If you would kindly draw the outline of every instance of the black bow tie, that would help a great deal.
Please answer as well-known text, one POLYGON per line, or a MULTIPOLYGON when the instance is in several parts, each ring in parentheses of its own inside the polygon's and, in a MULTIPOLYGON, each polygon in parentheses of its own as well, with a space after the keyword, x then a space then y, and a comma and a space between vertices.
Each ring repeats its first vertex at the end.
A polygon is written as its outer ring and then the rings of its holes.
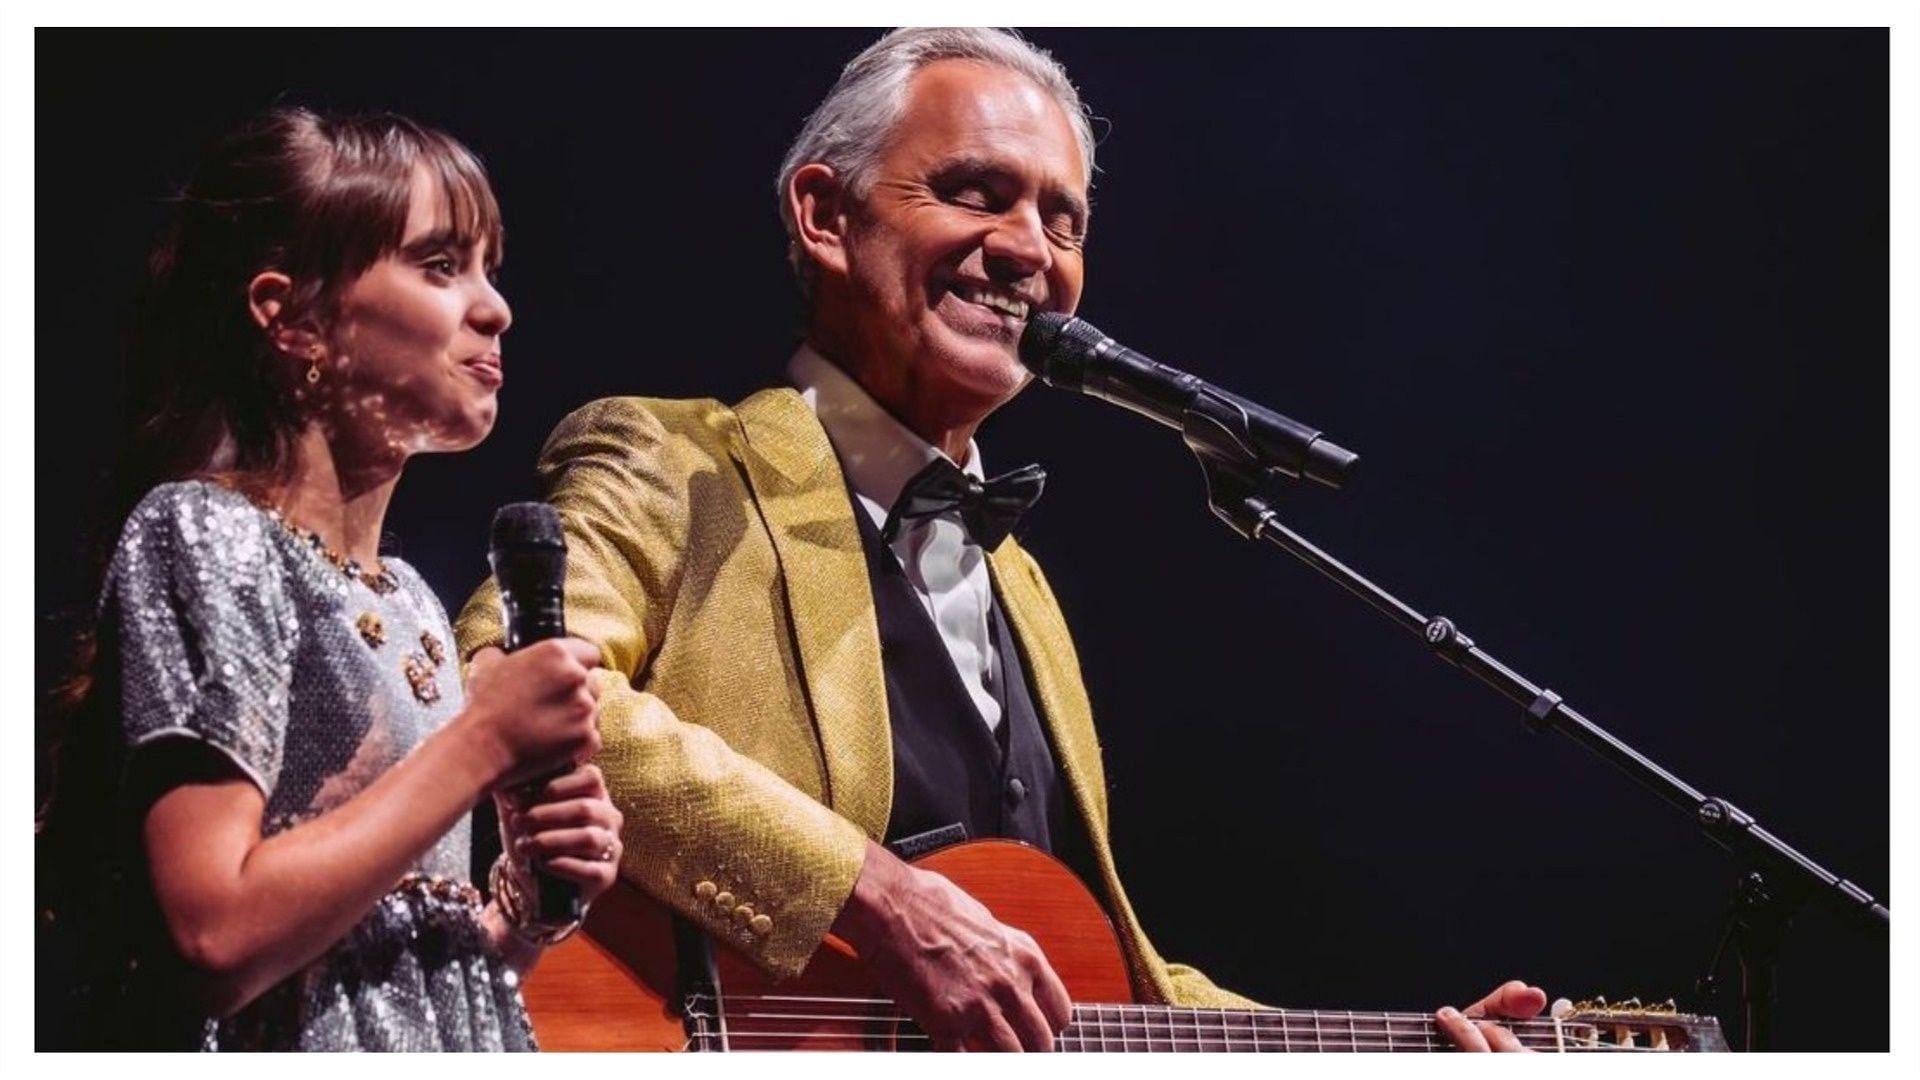
POLYGON ((882 531, 883 542, 891 544, 905 521, 935 517, 956 509, 972 541, 988 550, 996 550, 1022 516, 1040 498, 1045 482, 1045 469, 1034 463, 983 481, 977 480, 944 458, 937 458, 907 482, 888 516, 882 531))

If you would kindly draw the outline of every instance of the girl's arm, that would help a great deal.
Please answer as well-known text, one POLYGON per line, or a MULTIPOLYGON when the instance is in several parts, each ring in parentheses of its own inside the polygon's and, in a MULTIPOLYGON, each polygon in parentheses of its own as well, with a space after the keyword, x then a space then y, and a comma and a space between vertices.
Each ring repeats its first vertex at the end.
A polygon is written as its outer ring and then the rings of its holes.
POLYGON ((143 838, 156 895, 171 940, 183 957, 208 977, 212 1011, 227 1016, 318 957, 348 932, 423 852, 451 829, 482 795, 500 784, 590 757, 598 748, 595 701, 587 669, 598 662, 597 648, 571 639, 547 642, 473 665, 468 707, 399 763, 337 809, 266 839, 261 835, 264 794, 236 770, 229 778, 198 780, 170 788, 154 802, 144 818, 143 838))

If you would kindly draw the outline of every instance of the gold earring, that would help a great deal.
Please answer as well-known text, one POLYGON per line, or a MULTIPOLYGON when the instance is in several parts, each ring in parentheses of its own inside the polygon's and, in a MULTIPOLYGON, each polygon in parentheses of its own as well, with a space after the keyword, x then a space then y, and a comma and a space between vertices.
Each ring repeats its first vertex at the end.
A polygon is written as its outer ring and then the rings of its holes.
POLYGON ((316 346, 309 347, 308 354, 310 363, 305 376, 306 380, 310 385, 315 384, 320 380, 321 376, 318 357, 320 349, 316 346))

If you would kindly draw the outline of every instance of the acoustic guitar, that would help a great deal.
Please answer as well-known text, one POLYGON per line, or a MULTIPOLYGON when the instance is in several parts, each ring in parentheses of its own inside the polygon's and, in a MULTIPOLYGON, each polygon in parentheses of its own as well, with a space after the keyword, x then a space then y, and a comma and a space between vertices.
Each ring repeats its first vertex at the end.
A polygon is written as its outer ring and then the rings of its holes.
MULTIPOLYGON (((928 1048, 927 1039, 893 1003, 877 993, 851 947, 830 935, 799 978, 777 984, 731 948, 707 948, 663 907, 623 881, 596 902, 581 933, 549 950, 522 988, 540 1046, 548 1051, 911 1050, 928 1048)), ((999 920, 1032 934, 1074 999, 1072 1018, 1055 1045, 1061 1051, 1429 1052, 1453 1049, 1428 1013, 1170 1007, 1135 1003, 1119 939, 1094 896, 1064 865, 1034 848, 1001 839, 957 844, 916 860, 916 865, 942 874, 983 903, 999 920)), ((1717 1021, 1657 1006, 1561 1003, 1541 1019, 1504 1022, 1528 1048, 1545 1051, 1695 1052, 1727 1049, 1717 1021)))

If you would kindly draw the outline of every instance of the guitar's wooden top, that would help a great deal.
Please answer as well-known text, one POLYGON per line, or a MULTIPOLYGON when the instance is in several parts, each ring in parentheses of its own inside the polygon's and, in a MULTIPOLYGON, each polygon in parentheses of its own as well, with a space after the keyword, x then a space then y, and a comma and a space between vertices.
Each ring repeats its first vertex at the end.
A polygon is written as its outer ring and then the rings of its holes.
MULTIPOLYGON (((716 949, 717 991, 687 999, 680 985, 672 918, 664 908, 623 882, 597 901, 581 934, 549 950, 525 982, 524 995, 543 1049, 550 1050, 812 1049, 889 1050, 924 1048, 924 1040, 894 1005, 877 994, 850 947, 830 936, 799 979, 777 985, 731 949, 716 949)), ((1428 1014, 1338 1011, 1201 1009, 1136 1005, 1118 937, 1091 892, 1053 857, 1013 841, 987 840, 956 845, 920 859, 915 864, 947 876, 1005 922, 1034 936, 1075 1001, 1074 1020, 1057 1041, 1058 1049, 1090 1051, 1426 1051, 1451 1049, 1428 1014)), ((1541 1050, 1692 1051, 1726 1049, 1716 1021, 1660 1009, 1598 1005, 1559 1009, 1554 1017, 1508 1024, 1526 1045, 1541 1050)))

